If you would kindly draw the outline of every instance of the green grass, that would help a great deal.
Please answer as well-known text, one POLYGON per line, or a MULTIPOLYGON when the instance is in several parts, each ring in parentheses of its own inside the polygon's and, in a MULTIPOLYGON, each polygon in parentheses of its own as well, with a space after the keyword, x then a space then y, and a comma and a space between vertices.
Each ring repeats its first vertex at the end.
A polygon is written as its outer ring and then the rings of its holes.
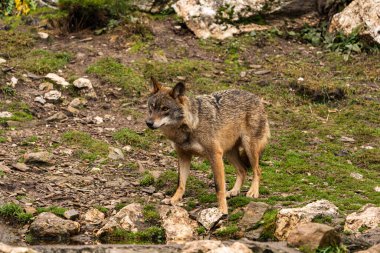
POLYGON ((148 186, 153 185, 155 180, 153 176, 150 172, 145 172, 139 182, 140 185, 143 186, 148 186))
POLYGON ((113 134, 113 139, 120 143, 124 145, 130 145, 136 147, 142 148, 144 149, 149 148, 151 141, 151 136, 150 132, 145 132, 142 134, 140 134, 128 128, 124 128, 117 131, 113 134))
POLYGON ((0 217, 4 218, 11 221, 11 222, 20 223, 26 223, 30 222, 34 215, 25 213, 25 212, 22 207, 16 204, 12 203, 6 203, 8 204, 1 205, 0 208, 0 217))
POLYGON ((237 196, 228 200, 228 204, 230 208, 235 209, 239 207, 242 207, 246 205, 252 201, 253 201, 253 199, 248 197, 242 196, 237 196))
POLYGON ((109 209, 105 207, 100 205, 97 205, 93 207, 95 208, 101 212, 105 214, 107 214, 109 210, 109 209))
POLYGON ((143 78, 138 72, 131 68, 127 67, 114 58, 108 58, 103 58, 88 67, 86 71, 89 74, 94 74, 105 83, 109 83, 121 87, 125 91, 127 95, 138 95, 147 90, 146 82, 143 78))
POLYGON ((326 215, 317 215, 317 216, 313 218, 312 222, 326 224, 331 224, 332 222, 333 217, 326 215))
POLYGON ((117 203, 115 207, 115 210, 118 211, 119 211, 127 205, 124 203, 117 203))
POLYGON ((236 222, 240 220, 243 217, 244 213, 245 212, 239 211, 235 213, 232 213, 230 216, 229 214, 228 221, 232 222, 236 222))
POLYGON ((4 103, 0 102, 0 111, 7 111, 11 112, 14 116, 7 118, 0 118, 0 124, 3 124, 8 121, 21 121, 19 122, 29 121, 33 119, 33 115, 32 115, 28 105, 26 103, 22 102, 15 101, 8 104, 9 103, 4 103))
POLYGON ((98 140, 94 138, 89 134, 84 132, 76 131, 67 131, 62 136, 62 141, 69 145, 75 146, 79 148, 76 152, 76 155, 80 158, 84 160, 94 161, 100 158, 106 158, 109 152, 109 145, 105 142, 98 140))
POLYGON ((214 232, 214 233, 217 237, 228 238, 234 238, 234 237, 239 230, 238 226, 234 224, 219 229, 214 232))
POLYGON ((15 57, 24 57, 30 50, 34 45, 35 44, 35 40, 31 33, 30 32, 14 31, 8 31, 0 30, 0 38, 2 38, 0 41, 0 55, 2 55, 7 56, 12 58, 15 57))
POLYGON ((274 209, 272 209, 265 212, 261 221, 259 222, 262 227, 263 227, 263 230, 260 235, 260 240, 276 240, 275 236, 274 235, 276 228, 276 219, 278 212, 278 210, 274 209))
POLYGON ((142 231, 134 232, 129 231, 122 229, 115 229, 111 234, 99 239, 103 242, 107 243, 130 244, 161 244, 165 243, 165 231, 162 227, 152 226, 142 231))
POLYGON ((49 212, 61 217, 64 217, 64 212, 68 210, 67 209, 62 207, 55 206, 52 206, 48 207, 39 207, 37 208, 37 212, 38 214, 44 212, 49 212))
POLYGON ((155 206, 148 204, 150 205, 145 205, 143 208, 143 212, 142 212, 145 222, 147 222, 152 225, 158 225, 160 221, 160 216, 155 206))
POLYGON ((37 74, 46 74, 51 72, 55 72, 59 69, 63 68, 72 58, 72 54, 65 52, 54 52, 40 49, 36 49, 25 55, 25 58, 17 59, 16 63, 18 67, 37 74))

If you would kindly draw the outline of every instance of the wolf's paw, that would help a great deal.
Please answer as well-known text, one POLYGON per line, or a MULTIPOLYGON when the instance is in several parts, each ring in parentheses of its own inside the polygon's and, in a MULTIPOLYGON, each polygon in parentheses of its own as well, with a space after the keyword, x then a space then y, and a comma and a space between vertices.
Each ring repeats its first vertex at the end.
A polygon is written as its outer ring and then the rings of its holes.
POLYGON ((227 198, 235 197, 235 196, 239 195, 240 191, 236 190, 231 190, 227 192, 226 195, 227 198))
POLYGON ((258 198, 259 197, 259 193, 257 192, 252 191, 248 191, 246 195, 247 197, 254 198, 258 198))

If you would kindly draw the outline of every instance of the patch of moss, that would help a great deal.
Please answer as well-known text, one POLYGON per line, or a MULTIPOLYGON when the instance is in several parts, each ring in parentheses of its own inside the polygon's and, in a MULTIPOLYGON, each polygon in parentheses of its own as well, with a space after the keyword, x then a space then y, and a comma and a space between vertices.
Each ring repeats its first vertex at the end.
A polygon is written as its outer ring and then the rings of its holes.
POLYGON ((312 222, 326 224, 331 224, 332 222, 332 216, 329 215, 325 215, 322 214, 318 215, 312 219, 312 222))
POLYGON ((33 115, 32 115, 28 105, 26 103, 22 102, 16 102, 18 101, 10 103, 9 104, 0 102, 0 111, 8 111, 12 113, 12 117, 6 118, 0 118, 0 124, 4 124, 8 121, 19 121, 23 122, 24 121, 28 121, 33 119, 33 115))
POLYGON ((68 210, 67 209, 62 207, 52 206, 48 207, 37 207, 37 212, 38 214, 44 212, 49 212, 61 217, 64 217, 64 212, 68 210))
POLYGON ((239 230, 238 226, 234 224, 235 225, 230 225, 219 229, 214 232, 215 235, 219 237, 226 238, 234 238, 234 237, 239 230))
POLYGON ((231 209, 235 209, 239 207, 242 207, 246 205, 252 201, 253 201, 253 199, 248 197, 242 196, 237 196, 228 200, 228 204, 231 209))
POLYGON ((200 235, 205 235, 207 232, 206 228, 202 226, 199 226, 197 229, 197 234, 200 235))
POLYGON ((0 207, 0 217, 1 217, 16 223, 28 223, 34 217, 32 216, 34 215, 25 213, 25 212, 22 207, 14 203, 8 203, 1 206, 0 207))
POLYGON ((116 85, 120 87, 125 91, 127 95, 140 95, 140 93, 147 90, 146 83, 140 74, 131 68, 127 67, 119 62, 119 61, 113 58, 107 57, 109 58, 103 58, 88 67, 86 71, 87 73, 96 75, 99 78, 104 82, 110 83, 116 85))
POLYGON ((167 194, 170 195, 174 193, 176 189, 177 185, 178 177, 177 173, 173 170, 166 170, 165 172, 161 173, 157 180, 156 181, 155 185, 158 190, 164 190, 166 195, 167 194))
POLYGON ((105 214, 107 214, 109 210, 109 209, 105 207, 100 205, 97 205, 93 207, 95 208, 101 212, 105 214))
POLYGON ((235 213, 234 213, 230 215, 229 214, 228 221, 232 222, 236 222, 242 218, 244 214, 244 212, 243 211, 239 211, 235 213))
POLYGON ((200 203, 213 203, 217 202, 216 194, 214 193, 208 194, 210 193, 205 193, 201 195, 198 198, 200 203))
POLYGON ((118 211, 119 211, 127 205, 124 203, 117 203, 115 207, 115 210, 118 211))
POLYGON ((103 157, 104 158, 108 156, 109 150, 109 145, 105 142, 92 138, 90 134, 84 132, 76 131, 68 131, 63 134, 62 137, 63 142, 80 148, 81 149, 75 152, 77 156, 84 160, 94 161, 99 158, 103 157))
POLYGON ((115 140, 124 145, 129 145, 145 149, 150 147, 149 133, 146 133, 140 134, 128 128, 124 128, 115 132, 113 135, 114 140, 115 140))
POLYGON ((19 57, 21 57, 27 54, 34 45, 35 44, 35 40, 31 33, 27 32, 15 31, 10 31, 0 30, 0 55, 6 56, 10 58, 19 57))
POLYGON ((155 206, 151 205, 146 205, 143 207, 143 211, 142 213, 145 221, 151 224, 152 225, 158 225, 160 222, 160 216, 155 206))
POLYGON ((154 226, 146 229, 146 230, 135 232, 128 231, 123 229, 115 229, 111 234, 101 238, 101 241, 107 243, 130 244, 162 244, 166 242, 165 235, 165 230, 160 227, 154 226))
POLYGON ((148 186, 153 185, 155 180, 153 176, 150 172, 145 172, 139 182, 140 185, 143 186, 148 186))
POLYGON ((278 210, 274 209, 272 209, 265 212, 261 221, 260 220, 260 224, 263 228, 263 230, 260 235, 260 240, 265 240, 263 241, 272 240, 277 240, 275 236, 274 235, 276 228, 276 219, 278 212, 278 210))

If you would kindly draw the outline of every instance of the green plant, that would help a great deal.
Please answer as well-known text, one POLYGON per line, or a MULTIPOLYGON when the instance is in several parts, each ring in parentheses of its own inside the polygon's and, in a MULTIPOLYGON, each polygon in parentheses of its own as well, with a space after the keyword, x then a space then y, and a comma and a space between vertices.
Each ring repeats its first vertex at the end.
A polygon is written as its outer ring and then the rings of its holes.
POLYGON ((151 205, 145 205, 143 209, 143 216, 145 221, 151 224, 156 225, 159 223, 160 217, 160 216, 155 206, 151 205))
POLYGON ((33 217, 33 215, 31 214, 25 213, 22 207, 14 203, 8 203, 1 206, 0 207, 0 217, 1 217, 14 221, 22 223, 26 223, 30 221, 33 217))
POLYGON ((93 207, 95 208, 101 212, 105 214, 107 214, 109 210, 109 209, 105 207, 100 205, 97 205, 93 207))
POLYGON ((124 128, 117 131, 113 134, 113 138, 120 143, 124 145, 129 145, 139 147, 144 149, 148 148, 150 143, 147 137, 149 137, 147 133, 140 134, 128 128, 124 128))
POLYGON ((207 232, 206 228, 202 226, 201 226, 197 228, 197 234, 200 235, 205 235, 207 232))
POLYGON ((16 90, 10 86, 6 86, 8 85, 0 87, 0 93, 4 94, 6 96, 15 96, 16 94, 16 90))
POLYGON ((233 238, 235 235, 239 230, 238 226, 234 224, 229 226, 223 227, 215 231, 215 235, 219 237, 224 237, 233 238))
POLYGON ((62 207, 52 206, 48 207, 39 207, 37 208, 37 212, 38 214, 44 212, 50 212, 57 215, 58 216, 64 217, 64 212, 68 210, 67 209, 62 207))
POLYGON ((37 4, 35 0, 0 0, 0 17, 4 16, 15 15, 28 15, 31 10, 35 10, 37 6, 37 4))
POLYGON ((139 182, 141 186, 148 186, 153 185, 155 180, 153 176, 150 172, 144 172, 144 173, 142 177, 139 182))
POLYGON ((252 201, 253 199, 248 197, 242 196, 237 196, 228 200, 228 204, 230 208, 235 209, 239 207, 245 206, 246 205, 252 201))
POLYGON ((117 203, 115 207, 116 212, 117 211, 120 211, 122 208, 126 206, 126 204, 124 203, 117 203))
POLYGON ((134 232, 118 228, 114 230, 111 234, 104 236, 100 238, 102 242, 112 243, 135 244, 145 244, 150 243, 161 244, 165 243, 166 238, 165 237, 165 231, 162 227, 152 226, 142 231, 134 232))

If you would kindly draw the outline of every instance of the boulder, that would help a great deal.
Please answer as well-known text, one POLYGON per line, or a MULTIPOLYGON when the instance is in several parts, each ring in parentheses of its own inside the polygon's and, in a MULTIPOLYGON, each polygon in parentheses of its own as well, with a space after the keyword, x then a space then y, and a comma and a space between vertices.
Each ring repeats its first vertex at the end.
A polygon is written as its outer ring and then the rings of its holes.
POLYGON ((62 86, 64 88, 68 87, 71 84, 69 83, 63 78, 56 74, 52 73, 48 73, 45 77, 55 83, 62 86))
POLYGON ((188 212, 184 209, 180 207, 176 206, 170 206, 164 205, 159 207, 159 211, 160 217, 162 221, 162 227, 165 229, 167 242, 174 242, 178 243, 182 242, 189 241, 196 239, 196 234, 197 222, 191 219, 190 218, 188 212))
POLYGON ((244 244, 240 242, 235 242, 231 245, 226 245, 221 242, 222 241, 210 240, 198 240, 200 241, 196 241, 188 242, 183 246, 182 253, 227 253, 231 252, 238 253, 252 253, 252 251, 244 244))
POLYGON ((46 151, 44 151, 40 152, 28 153, 23 156, 25 163, 40 163, 53 164, 53 155, 50 153, 46 151))
POLYGON ((0 253, 37 253, 39 252, 30 248, 24 247, 10 246, 5 244, 1 242, 0 243, 0 253))
POLYGON ((321 248, 335 245, 339 245, 340 241, 340 237, 333 227, 323 224, 309 222, 311 223, 307 223, 301 224, 291 231, 288 236, 287 241, 290 246, 296 247, 300 247, 314 251, 321 246, 321 248))
POLYGON ((211 208, 205 209, 199 212, 197 219, 197 221, 201 224, 208 230, 210 230, 220 219, 223 215, 223 214, 218 208, 214 207, 215 208, 211 208))
POLYGON ((84 215, 84 220, 92 224, 98 224, 102 223, 105 217, 105 214, 97 209, 95 208, 91 208, 91 209, 87 211, 84 215))
POLYGON ((67 237, 78 234, 80 231, 80 224, 77 222, 63 219, 59 217, 52 213, 46 212, 42 212, 44 213, 39 214, 36 218, 31 224, 29 228, 30 233, 34 236, 38 238, 49 238, 67 237))
POLYGON ((373 229, 379 227, 380 223, 380 208, 370 204, 368 204, 363 207, 357 212, 352 213, 347 216, 345 221, 344 230, 350 232, 359 232, 360 228, 369 229, 373 229))
POLYGON ((132 203, 122 208, 116 215, 112 216, 109 220, 96 234, 96 236, 100 237, 110 233, 115 229, 118 228, 134 232, 140 231, 140 224, 144 223, 144 218, 142 213, 143 209, 141 204, 137 203, 132 203))
POLYGON ((338 209, 335 205, 330 202, 326 200, 319 200, 311 203, 303 207, 299 208, 289 208, 280 210, 277 216, 275 236, 280 240, 286 240, 290 232, 298 226, 299 224, 311 222, 314 217, 321 215, 337 217, 338 213, 338 209))
POLYGON ((356 29, 360 28, 360 35, 367 36, 371 38, 378 43, 380 43, 380 2, 377 0, 354 0, 342 11, 334 15, 329 26, 329 32, 333 32, 340 31, 346 34, 350 34, 356 29))
POLYGON ((358 253, 379 253, 380 251, 380 244, 377 244, 368 249, 366 250, 356 252, 358 253))
POLYGON ((93 88, 92 84, 90 80, 86 78, 78 78, 80 79, 76 79, 73 83, 74 86, 81 89, 82 88, 93 89, 93 88))
POLYGON ((251 228, 257 223, 261 220, 264 214, 269 208, 270 207, 268 204, 260 202, 251 202, 246 206, 244 208, 244 214, 242 218, 239 223, 239 227, 240 227, 244 230, 251 228))

